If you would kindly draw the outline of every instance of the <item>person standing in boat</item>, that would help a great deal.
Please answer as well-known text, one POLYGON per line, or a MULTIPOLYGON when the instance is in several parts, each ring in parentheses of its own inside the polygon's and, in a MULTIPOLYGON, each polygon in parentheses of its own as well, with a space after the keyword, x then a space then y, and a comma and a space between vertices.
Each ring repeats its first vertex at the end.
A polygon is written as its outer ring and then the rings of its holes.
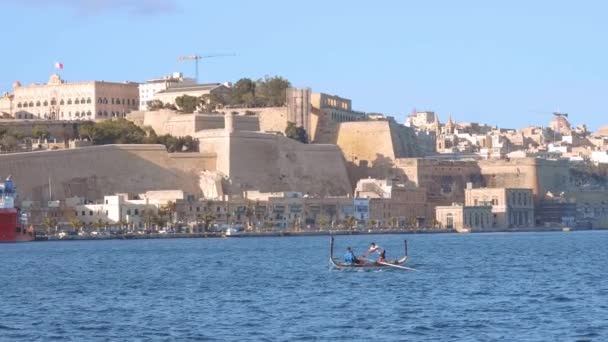
POLYGON ((379 246, 372 242, 370 246, 365 255, 368 256, 372 254, 373 253, 377 253, 379 256, 377 262, 386 262, 385 255, 385 250, 379 246))
POLYGON ((358 258, 355 255, 351 247, 347 247, 347 251, 344 256, 345 263, 348 264, 352 265, 353 264, 357 264, 360 262, 358 258))

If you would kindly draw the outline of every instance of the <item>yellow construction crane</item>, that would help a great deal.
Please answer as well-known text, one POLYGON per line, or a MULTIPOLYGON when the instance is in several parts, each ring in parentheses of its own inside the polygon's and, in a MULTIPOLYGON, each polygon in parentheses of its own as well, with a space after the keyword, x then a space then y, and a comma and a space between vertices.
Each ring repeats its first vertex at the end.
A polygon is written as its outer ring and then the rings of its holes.
POLYGON ((178 61, 194 61, 195 63, 195 81, 198 83, 199 70, 198 67, 199 60, 204 59, 210 58, 221 57, 235 56, 235 54, 215 54, 211 55, 204 55, 202 56, 198 55, 194 55, 182 56, 178 57, 178 61))

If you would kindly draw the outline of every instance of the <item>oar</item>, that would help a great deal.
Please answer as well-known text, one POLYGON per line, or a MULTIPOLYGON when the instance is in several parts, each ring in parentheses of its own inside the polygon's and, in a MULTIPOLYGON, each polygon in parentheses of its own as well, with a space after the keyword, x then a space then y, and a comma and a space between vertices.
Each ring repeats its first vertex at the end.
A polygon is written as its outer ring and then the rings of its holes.
POLYGON ((382 262, 378 261, 377 263, 386 266, 388 266, 404 270, 417 271, 416 269, 411 268, 399 265, 389 264, 391 263, 382 262))

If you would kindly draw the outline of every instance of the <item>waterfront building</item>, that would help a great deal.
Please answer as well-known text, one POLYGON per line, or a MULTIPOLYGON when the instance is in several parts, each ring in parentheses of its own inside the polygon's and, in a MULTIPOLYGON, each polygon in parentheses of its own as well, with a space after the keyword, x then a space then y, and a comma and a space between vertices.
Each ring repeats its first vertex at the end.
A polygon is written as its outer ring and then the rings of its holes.
POLYGON ((108 226, 117 225, 126 225, 133 228, 142 228, 149 227, 153 222, 154 216, 158 215, 160 209, 167 206, 176 201, 183 199, 183 192, 179 190, 174 190, 170 191, 149 191, 143 194, 136 196, 129 196, 129 194, 118 194, 105 196, 101 202, 91 203, 87 203, 84 198, 72 198, 66 199, 66 207, 73 210, 73 215, 67 215, 83 223, 85 227, 90 227, 96 224, 103 224, 108 226))
POLYGON ((427 202, 426 189, 424 189, 386 179, 373 179, 369 178, 359 180, 356 187, 355 194, 355 198, 367 198, 369 201, 369 222, 374 221, 375 225, 381 226, 404 227, 420 226, 429 221, 433 215, 427 202))
POLYGON ((507 227, 531 227, 535 225, 534 208, 534 202, 532 189, 520 188, 473 188, 470 183, 465 190, 465 206, 491 206, 493 217, 493 226, 504 228, 507 227))
POLYGON ((182 72, 174 72, 173 74, 159 78, 146 81, 145 83, 139 84, 139 111, 148 110, 148 102, 154 99, 155 94, 159 92, 176 86, 185 85, 196 85, 195 79, 183 77, 182 72))
POLYGON ((23 86, 18 82, 13 83, 13 94, 3 96, 0 102, 0 110, 15 119, 69 120, 101 120, 121 117, 125 117, 127 113, 138 108, 139 100, 138 87, 137 83, 127 82, 121 83, 100 81, 66 82, 57 74, 52 74, 46 84, 35 84, 23 86))
POLYGON ((440 228, 451 229, 458 231, 484 230, 494 227, 492 213, 492 207, 488 205, 474 206, 467 206, 460 204, 453 204, 450 206, 438 206, 435 208, 436 214, 436 220, 440 228))

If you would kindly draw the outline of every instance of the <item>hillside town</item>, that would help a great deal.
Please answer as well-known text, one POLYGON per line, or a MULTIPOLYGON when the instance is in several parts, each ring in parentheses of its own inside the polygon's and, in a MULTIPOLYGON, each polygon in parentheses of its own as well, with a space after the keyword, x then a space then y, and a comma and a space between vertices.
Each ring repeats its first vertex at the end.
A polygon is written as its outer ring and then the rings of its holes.
POLYGON ((176 232, 191 233, 230 230, 253 232, 363 230, 459 231, 464 232, 557 228, 562 229, 589 229, 608 228, 608 125, 592 131, 584 125, 574 126, 569 122, 583 117, 564 113, 546 113, 547 125, 516 128, 497 127, 490 123, 460 122, 448 114, 413 110, 402 123, 387 114, 357 111, 349 98, 292 86, 288 80, 277 76, 256 80, 245 78, 232 82, 200 84, 178 72, 141 83, 96 81, 69 82, 56 73, 46 83, 25 85, 15 81, 11 91, 0 96, 0 177, 10 177, 19 188, 18 204, 39 234, 98 234, 112 230, 137 234, 176 232))

